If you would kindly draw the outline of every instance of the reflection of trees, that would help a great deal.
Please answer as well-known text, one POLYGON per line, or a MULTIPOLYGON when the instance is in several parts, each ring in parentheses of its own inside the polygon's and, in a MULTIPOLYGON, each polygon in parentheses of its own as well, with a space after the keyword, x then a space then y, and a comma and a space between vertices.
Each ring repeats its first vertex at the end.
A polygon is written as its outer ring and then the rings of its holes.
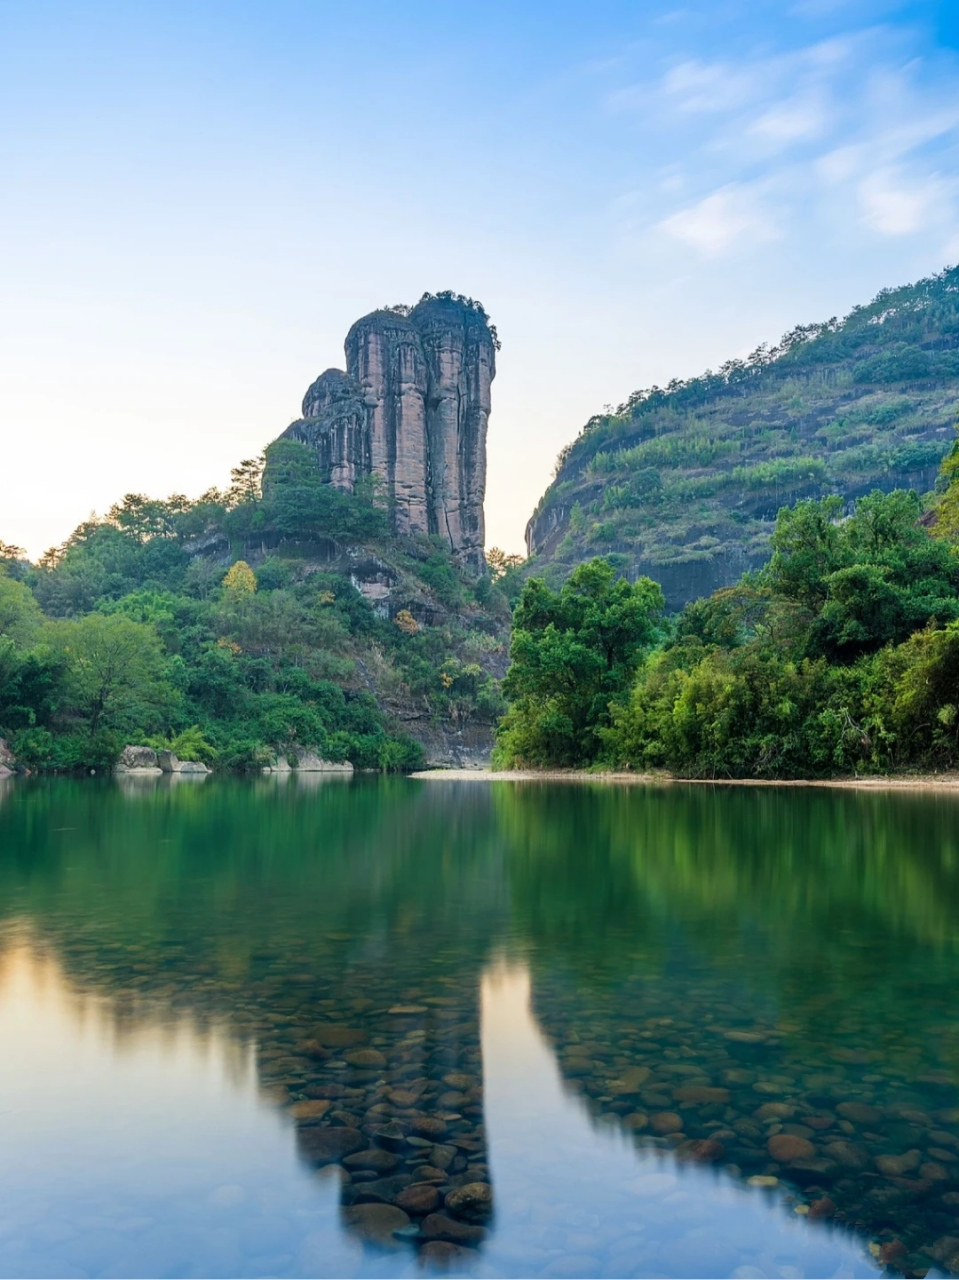
MULTIPOLYGON (((379 1221, 362 1207, 396 1200, 408 1185, 424 1182, 443 1191, 488 1179, 483 1114, 478 1012, 479 974, 500 927, 501 861, 493 846, 489 797, 472 787, 436 806, 437 797, 399 779, 316 788, 278 787, 272 779, 250 784, 211 783, 199 788, 160 786, 128 796, 113 785, 66 782, 22 786, 0 818, 0 924, 25 920, 38 943, 53 949, 68 976, 81 987, 107 991, 120 1024, 132 1024, 178 1009, 202 1026, 215 1021, 240 1039, 255 1040, 260 1085, 293 1111, 300 1155, 312 1165, 344 1159, 352 1178, 342 1189, 347 1222, 368 1237, 379 1221)), ((434 1224, 433 1235, 474 1243, 487 1210, 473 1206, 465 1223, 434 1224)))
POLYGON ((515 932, 527 941, 533 978, 533 1008, 556 1052, 569 1085, 596 1115, 618 1116, 638 1140, 731 1162, 747 1174, 776 1175, 835 1199, 848 1221, 900 1234, 915 1251, 942 1235, 958 1180, 950 1152, 959 1147, 956 1027, 951 1013, 959 960, 954 942, 959 890, 959 836, 953 797, 729 788, 551 789, 531 787, 496 790, 498 813, 511 845, 510 884, 515 932), (794 1137, 817 1140, 791 1164, 771 1159, 768 1121, 799 1127, 794 1137), (914 1176, 909 1186, 878 1177, 876 1158, 908 1152, 914 1176), (846 1119, 842 1103, 856 1105, 872 1126, 846 1119), (782 1116, 753 1115, 765 1102, 786 1108, 782 1116))
MULTIPOLYGON (((363 1207, 397 1201, 412 1184, 425 1207, 433 1189, 487 1179, 477 1001, 479 976, 491 952, 512 946, 528 954, 536 1013, 569 1083, 596 1116, 615 1117, 643 1143, 721 1142, 724 1160, 748 1175, 767 1169, 766 1133, 752 1114, 765 1101, 798 1106, 786 1124, 851 1100, 880 1109, 878 1145, 858 1128, 844 1138, 867 1151, 866 1170, 789 1167, 782 1175, 828 1192, 851 1223, 903 1233, 912 1247, 940 1234, 952 1183, 914 1176, 911 1189, 879 1178, 874 1159, 884 1143, 893 1153, 930 1148, 932 1128, 903 1114, 938 1116, 955 1104, 952 997, 959 971, 953 928, 959 894, 959 840, 951 797, 789 790, 442 785, 387 779, 305 789, 268 780, 236 784, 213 778, 201 787, 160 785, 128 796, 108 782, 15 783, 0 811, 0 924, 26 920, 79 986, 109 992, 118 1018, 132 1023, 181 1009, 201 1026, 215 1020, 243 1042, 255 1042, 260 1085, 295 1114, 299 1152, 314 1164, 336 1158, 352 1172, 342 1194, 346 1221, 367 1235, 397 1220, 363 1207), (656 1136, 650 1117, 664 1110, 681 1116, 683 1130, 656 1136), (358 1138, 326 1136, 353 1126, 358 1138)), ((939 1118, 936 1132, 959 1143, 956 1122, 939 1118)), ((477 1210, 458 1223, 475 1242, 477 1210)))

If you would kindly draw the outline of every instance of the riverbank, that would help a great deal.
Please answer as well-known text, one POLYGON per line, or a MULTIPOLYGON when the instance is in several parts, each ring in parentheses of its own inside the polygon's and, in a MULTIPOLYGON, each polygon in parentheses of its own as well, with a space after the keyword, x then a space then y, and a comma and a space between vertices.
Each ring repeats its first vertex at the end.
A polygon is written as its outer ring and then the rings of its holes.
POLYGON ((942 790, 959 792, 959 772, 917 775, 884 775, 830 779, 807 779, 793 780, 716 778, 712 779, 679 778, 663 773, 637 773, 626 771, 542 770, 438 769, 413 772, 410 777, 423 780, 488 782, 503 781, 596 782, 635 785, 664 785, 681 784, 715 786, 848 788, 876 790, 942 790))

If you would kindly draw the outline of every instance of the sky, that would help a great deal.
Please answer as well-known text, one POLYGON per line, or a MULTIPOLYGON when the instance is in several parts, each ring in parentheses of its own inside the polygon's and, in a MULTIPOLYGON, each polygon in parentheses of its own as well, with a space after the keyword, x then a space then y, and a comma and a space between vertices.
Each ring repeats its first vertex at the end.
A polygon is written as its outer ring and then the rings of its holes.
POLYGON ((323 368, 343 365, 342 341, 352 321, 372 309, 447 288, 482 300, 502 338, 488 435, 487 544, 521 552, 525 524, 551 476, 556 455, 592 415, 643 387, 714 368, 799 324, 840 315, 879 292, 959 262, 959 3, 839 0, 654 2, 367 0, 167 0, 162 4, 0 0, 0 539, 38 555, 129 492, 197 495, 274 439, 297 414, 304 390, 323 368))

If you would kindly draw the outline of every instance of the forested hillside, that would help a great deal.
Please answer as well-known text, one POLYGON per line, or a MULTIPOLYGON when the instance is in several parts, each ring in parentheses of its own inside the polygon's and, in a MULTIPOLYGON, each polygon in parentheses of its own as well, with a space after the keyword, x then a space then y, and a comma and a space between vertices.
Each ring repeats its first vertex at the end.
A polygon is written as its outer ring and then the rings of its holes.
POLYGON ((210 491, 193 502, 179 495, 161 501, 130 494, 101 519, 91 519, 33 566, 16 548, 0 544, 0 739, 7 740, 19 767, 60 770, 111 765, 125 742, 172 745, 181 757, 233 768, 267 765, 279 748, 308 749, 367 768, 405 769, 429 759, 454 763, 486 753, 501 705, 497 677, 504 667, 509 605, 489 577, 461 569, 438 539, 390 534, 387 507, 371 492, 345 493, 322 482, 307 446, 281 440, 268 449, 267 484, 262 484, 262 461, 242 463, 228 492, 210 491))
POLYGON ((559 458, 556 477, 529 523, 530 571, 558 584, 579 563, 598 554, 607 555, 632 578, 645 573, 662 584, 669 609, 736 581, 742 572, 766 562, 778 509, 804 498, 838 495, 848 511, 855 499, 875 489, 928 491, 950 443, 959 397, 959 269, 952 269, 913 285, 881 292, 871 304, 855 308, 845 319, 797 327, 773 347, 762 346, 744 361, 730 360, 717 372, 636 393, 614 413, 594 417, 559 458))
POLYGON ((901 770, 953 770, 959 767, 959 440, 943 462, 940 492, 924 520, 919 494, 905 490, 867 494, 844 516, 842 498, 805 499, 779 511, 772 538, 772 555, 766 567, 685 607, 677 618, 664 616, 662 590, 647 577, 630 584, 602 557, 578 566, 558 592, 536 577, 527 582, 514 616, 511 665, 503 686, 512 703, 500 726, 497 753, 502 765, 577 766, 601 764, 701 778, 811 778, 901 770))

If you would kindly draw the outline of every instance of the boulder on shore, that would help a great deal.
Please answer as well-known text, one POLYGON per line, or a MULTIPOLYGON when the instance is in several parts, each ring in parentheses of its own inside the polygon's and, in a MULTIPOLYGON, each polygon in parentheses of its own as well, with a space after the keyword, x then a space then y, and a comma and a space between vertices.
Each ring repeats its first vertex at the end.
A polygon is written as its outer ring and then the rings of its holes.
POLYGON ((16 762, 14 755, 8 744, 4 739, 0 738, 0 779, 11 775, 16 762))
POLYGON ((158 761, 160 769, 165 773, 176 773, 209 774, 212 770, 202 762, 194 761, 182 761, 171 751, 165 750, 158 753, 158 761))
POLYGON ((317 752, 309 748, 300 748, 278 747, 273 763, 262 768, 264 773, 315 772, 350 774, 354 772, 353 765, 349 761, 341 762, 334 762, 323 759, 317 752))
POLYGON ((150 747, 127 744, 123 749, 116 763, 115 772, 120 773, 157 774, 161 772, 156 751, 150 747))

